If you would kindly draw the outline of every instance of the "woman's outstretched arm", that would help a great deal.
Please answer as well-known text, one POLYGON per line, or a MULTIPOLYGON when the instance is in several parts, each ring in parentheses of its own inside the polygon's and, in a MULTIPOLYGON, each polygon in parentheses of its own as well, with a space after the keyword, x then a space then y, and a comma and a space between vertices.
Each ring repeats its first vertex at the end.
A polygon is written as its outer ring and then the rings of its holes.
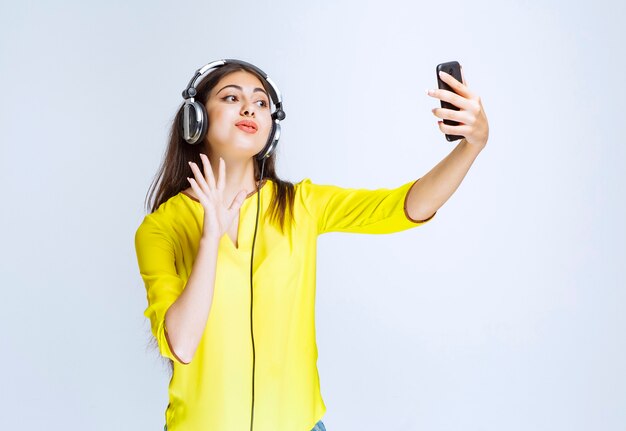
POLYGON ((436 212, 449 198, 456 191, 481 149, 476 149, 464 139, 442 160, 416 183, 411 189, 407 197, 407 211, 410 217, 416 220, 426 219, 436 212))
POLYGON ((450 197, 457 189, 476 158, 486 145, 488 138, 489 127, 480 97, 469 90, 465 79, 462 74, 463 84, 450 75, 441 71, 440 78, 452 88, 454 92, 441 89, 427 91, 430 96, 449 102, 458 107, 459 111, 441 108, 433 108, 432 113, 439 118, 452 120, 460 122, 459 126, 449 126, 438 120, 440 131, 445 134, 460 135, 464 137, 451 153, 420 179, 411 189, 407 197, 407 211, 410 217, 419 220, 426 219, 436 212, 450 197))

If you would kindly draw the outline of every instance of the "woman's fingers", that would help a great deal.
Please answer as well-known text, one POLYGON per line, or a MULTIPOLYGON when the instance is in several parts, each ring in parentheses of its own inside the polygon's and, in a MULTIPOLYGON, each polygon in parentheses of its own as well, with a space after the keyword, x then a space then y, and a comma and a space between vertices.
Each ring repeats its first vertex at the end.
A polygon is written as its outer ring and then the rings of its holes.
POLYGON ((224 159, 220 157, 219 161, 217 177, 217 185, 213 174, 209 159, 205 154, 200 153, 204 168, 204 176, 196 163, 189 162, 195 178, 187 178, 192 188, 195 192, 204 208, 204 214, 205 220, 203 230, 203 234, 214 235, 221 238, 236 217, 248 194, 246 190, 240 190, 229 205, 223 199, 223 192, 225 187, 226 177, 225 172, 226 168, 224 159))
POLYGON ((196 163, 189 161, 189 164, 193 172, 195 181, 199 187, 203 195, 210 193, 210 188, 196 163))
POLYGON ((203 162, 203 168, 205 177, 210 189, 210 190, 214 190, 216 187, 216 183, 213 174, 209 159, 208 158, 205 154, 201 153, 200 152, 200 156, 203 162))
POLYGON ((236 212, 239 210, 243 203, 247 195, 247 194, 246 190, 241 190, 235 197, 229 208, 230 211, 234 211, 236 212))
POLYGON ((469 85, 464 75, 463 68, 461 65, 460 68, 462 79, 463 84, 467 87, 468 85, 469 87, 469 85))
POLYGON ((192 188, 198 197, 201 203, 203 203, 204 199, 205 192, 201 189, 197 182, 195 178, 193 178, 187 177, 188 180, 192 188))
POLYGON ((461 76, 462 82, 457 81, 453 76, 444 72, 440 74, 441 79, 449 85, 453 91, 449 91, 441 89, 427 91, 428 95, 450 103, 459 108, 459 111, 442 108, 434 108, 432 111, 435 116, 443 119, 447 119, 459 122, 459 125, 454 126, 445 124, 443 121, 438 121, 438 126, 443 133, 463 136, 466 142, 482 150, 486 144, 488 137, 488 125, 480 97, 468 89, 463 70, 461 67, 461 76))
POLYGON ((225 162, 220 156, 219 163, 219 167, 217 183, 217 189, 221 191, 223 191, 225 186, 225 162))
POLYGON ((459 111, 443 108, 436 107, 432 109, 433 114, 438 118, 450 120, 457 121, 464 124, 471 124, 474 120, 472 116, 473 115, 466 111, 459 111))
MULTIPOLYGON (((459 81, 453 76, 445 72, 441 71, 440 74, 441 79, 451 87, 454 91, 456 93, 463 97, 468 99, 472 99, 474 95, 464 83, 459 81)), ((463 74, 462 79, 464 82, 463 74)), ((462 69, 460 73, 463 73, 462 69)))
MULTIPOLYGON (((448 93, 452 94, 456 93, 463 98, 471 101, 475 101, 479 99, 477 95, 469 89, 468 84, 464 76, 463 68, 461 66, 461 75, 462 82, 458 81, 455 77, 442 71, 440 76, 444 82, 445 82, 453 89, 454 93, 448 91, 448 93)), ((441 97, 442 100, 451 101, 447 99, 442 97, 441 97)), ((445 91, 444 89, 439 91, 445 91)), ((455 104, 454 102, 455 106, 460 106, 455 104)), ((445 93, 441 93, 442 95, 445 93)))
POLYGON ((438 125, 441 131, 446 134, 459 135, 466 137, 471 131, 471 127, 467 125, 462 124, 457 126, 447 125, 442 121, 437 121, 438 125))
POLYGON ((450 103, 455 106, 462 109, 469 109, 470 105, 465 97, 456 93, 443 89, 433 89, 428 91, 428 95, 450 103))

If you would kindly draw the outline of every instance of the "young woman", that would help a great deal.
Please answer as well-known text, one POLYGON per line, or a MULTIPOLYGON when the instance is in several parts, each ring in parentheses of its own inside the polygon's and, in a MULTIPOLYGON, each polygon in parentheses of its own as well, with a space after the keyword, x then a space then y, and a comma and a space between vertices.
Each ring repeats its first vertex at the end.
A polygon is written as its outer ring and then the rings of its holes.
POLYGON ((176 113, 164 161, 151 187, 152 206, 134 235, 140 273, 146 287, 148 306, 143 314, 149 318, 159 352, 171 362, 169 401, 165 414, 165 430, 268 431, 326 431, 321 418, 327 410, 320 393, 314 316, 316 239, 321 234, 332 231, 380 234, 401 231, 427 223, 457 188, 488 139, 488 126, 480 98, 449 75, 442 77, 458 94, 436 89, 431 96, 454 103, 460 110, 433 109, 434 116, 459 121, 459 126, 438 125, 443 133, 465 136, 453 151, 427 174, 393 189, 353 189, 314 184, 308 177, 295 184, 277 178, 274 151, 265 152, 276 133, 277 116, 274 84, 256 67, 233 59, 211 71, 195 88, 195 101, 203 106, 208 123, 195 146, 190 144, 190 130, 180 125, 189 120, 183 105, 176 113))

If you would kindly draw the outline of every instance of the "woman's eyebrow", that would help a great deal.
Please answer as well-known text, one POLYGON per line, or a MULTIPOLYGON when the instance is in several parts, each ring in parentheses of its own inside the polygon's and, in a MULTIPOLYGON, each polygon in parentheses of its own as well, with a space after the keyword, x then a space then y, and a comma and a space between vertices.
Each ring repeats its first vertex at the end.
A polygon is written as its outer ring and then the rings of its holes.
MULTIPOLYGON (((216 95, 226 88, 231 87, 233 87, 238 89, 241 91, 243 91, 242 87, 238 85, 232 84, 230 84, 225 86, 216 93, 216 95)), ((253 92, 263 92, 269 99, 269 97, 266 91, 261 88, 258 87, 254 89, 253 92)))

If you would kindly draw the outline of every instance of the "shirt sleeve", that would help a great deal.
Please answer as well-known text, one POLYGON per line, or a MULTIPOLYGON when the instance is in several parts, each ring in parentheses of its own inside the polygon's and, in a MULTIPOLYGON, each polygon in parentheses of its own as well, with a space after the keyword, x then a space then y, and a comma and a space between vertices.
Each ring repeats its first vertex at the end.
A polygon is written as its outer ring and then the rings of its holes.
POLYGON ((339 186, 314 184, 309 178, 302 180, 302 199, 309 212, 317 221, 318 235, 329 232, 340 232, 382 234, 401 231, 421 225, 429 221, 435 216, 436 212, 426 219, 422 220, 414 220, 409 217, 406 207, 406 199, 411 188, 420 179, 410 181, 396 188, 362 189, 337 187, 339 186))
POLYGON ((156 339, 161 355, 181 364, 186 364, 172 350, 165 325, 165 315, 168 309, 177 299, 183 291, 184 283, 178 274, 175 265, 175 259, 174 248, 171 240, 159 225, 148 215, 144 220, 135 233, 135 246, 140 274, 144 282, 147 294, 148 307, 144 310, 144 315, 150 319, 152 333, 156 339))

